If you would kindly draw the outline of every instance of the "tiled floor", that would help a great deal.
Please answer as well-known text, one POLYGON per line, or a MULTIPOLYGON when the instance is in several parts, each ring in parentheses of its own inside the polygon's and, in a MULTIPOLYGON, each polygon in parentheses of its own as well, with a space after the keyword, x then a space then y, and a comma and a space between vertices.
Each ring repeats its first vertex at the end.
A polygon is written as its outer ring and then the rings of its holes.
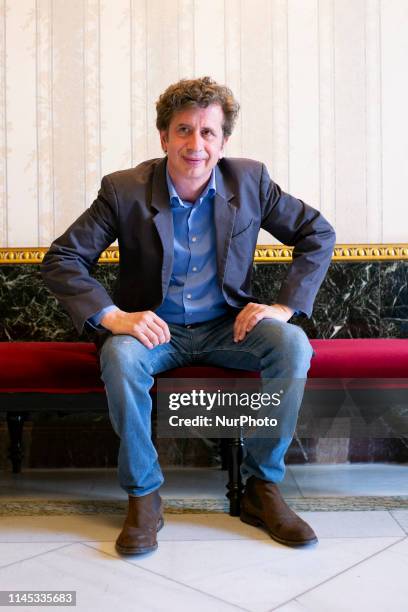
MULTIPOLYGON (((115 552, 114 543, 124 518, 118 514, 14 516, 0 516, 0 590, 75 590, 77 594, 77 610, 90 611, 214 611, 235 610, 297 612, 386 612, 407 612, 408 605, 408 503, 406 509, 383 511, 302 512, 301 516, 311 524, 320 538, 317 546, 298 550, 279 545, 261 531, 225 514, 166 514, 164 527, 159 534, 159 550, 152 554, 122 558, 115 552)), ((290 466, 281 489, 287 498, 408 495, 408 465, 372 465, 290 466)), ((126 498, 117 485, 115 472, 110 470, 30 471, 18 476, 4 473, 0 476, 0 494, 5 501, 62 500, 117 500, 126 498)), ((162 490, 163 497, 223 498, 226 476, 221 470, 166 470, 166 484, 162 490)), ((34 607, 20 608, 30 610, 41 609, 34 607)))

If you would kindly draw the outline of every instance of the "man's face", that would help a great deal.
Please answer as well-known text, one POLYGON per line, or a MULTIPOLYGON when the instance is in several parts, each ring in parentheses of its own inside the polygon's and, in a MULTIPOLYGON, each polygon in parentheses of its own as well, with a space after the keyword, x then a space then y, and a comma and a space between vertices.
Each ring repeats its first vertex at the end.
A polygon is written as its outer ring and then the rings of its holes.
POLYGON ((222 155, 223 147, 227 140, 223 135, 222 125, 224 117, 220 104, 212 104, 205 108, 195 107, 176 112, 171 119, 168 131, 160 131, 160 137, 163 150, 167 152, 169 173, 174 183, 186 184, 190 183, 196 187, 204 185, 209 178, 212 170, 222 155))

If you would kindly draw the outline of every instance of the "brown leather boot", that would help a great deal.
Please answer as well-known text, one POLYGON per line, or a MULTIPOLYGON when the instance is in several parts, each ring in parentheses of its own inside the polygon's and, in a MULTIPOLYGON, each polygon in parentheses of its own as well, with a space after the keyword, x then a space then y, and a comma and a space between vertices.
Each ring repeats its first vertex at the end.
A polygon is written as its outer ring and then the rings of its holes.
POLYGON ((252 476, 247 480, 244 493, 241 502, 241 509, 240 520, 246 523, 264 528, 273 539, 288 546, 297 547, 317 543, 318 539, 312 528, 291 510, 285 502, 276 484, 252 476))
POLYGON ((122 554, 140 554, 150 552, 156 550, 158 546, 157 541, 157 532, 163 527, 162 504, 163 503, 157 489, 151 493, 143 496, 137 497, 129 495, 128 513, 121 532, 116 541, 116 550, 122 554))

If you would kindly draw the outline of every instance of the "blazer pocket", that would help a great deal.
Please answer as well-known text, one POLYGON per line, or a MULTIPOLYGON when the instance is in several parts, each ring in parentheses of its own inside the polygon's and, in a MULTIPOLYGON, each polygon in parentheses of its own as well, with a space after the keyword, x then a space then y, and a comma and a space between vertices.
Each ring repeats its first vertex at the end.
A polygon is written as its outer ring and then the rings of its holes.
POLYGON ((253 222, 253 219, 251 219, 247 225, 243 228, 239 228, 236 232, 232 234, 231 239, 232 239, 240 235, 246 231, 250 228, 253 222))

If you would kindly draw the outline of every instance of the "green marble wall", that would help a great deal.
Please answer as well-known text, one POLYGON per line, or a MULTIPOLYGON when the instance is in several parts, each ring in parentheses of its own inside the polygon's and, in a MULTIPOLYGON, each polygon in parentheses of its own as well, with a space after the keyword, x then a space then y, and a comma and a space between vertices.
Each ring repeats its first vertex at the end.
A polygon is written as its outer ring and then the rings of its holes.
MULTIPOLYGON (((332 264, 316 299, 312 319, 295 318, 294 322, 302 326, 311 338, 386 337, 408 337, 408 260, 387 262, 343 263, 332 264)), ((78 336, 69 319, 42 283, 38 265, 0 265, 0 340, 29 341, 51 340, 56 341, 79 340, 78 336)), ((289 264, 256 264, 254 268, 253 284, 254 294, 266 303, 275 301, 280 284, 289 264)), ((102 264, 97 267, 95 275, 109 291, 115 281, 118 264, 102 264)))

